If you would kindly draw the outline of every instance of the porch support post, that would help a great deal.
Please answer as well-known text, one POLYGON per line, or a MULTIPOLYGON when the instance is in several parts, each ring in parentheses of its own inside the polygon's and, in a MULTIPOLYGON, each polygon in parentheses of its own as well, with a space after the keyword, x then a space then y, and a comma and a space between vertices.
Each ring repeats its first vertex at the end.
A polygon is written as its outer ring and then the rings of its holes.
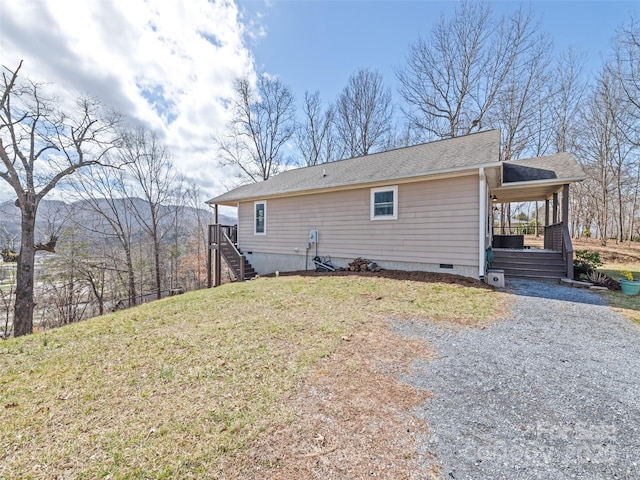
POLYGON ((220 246, 221 230, 219 226, 219 205, 215 203, 214 208, 214 219, 217 231, 217 235, 216 236, 218 244, 218 248, 215 249, 214 255, 215 259, 214 278, 214 286, 218 286, 221 285, 221 257, 220 246))
POLYGON ((554 225, 559 222, 558 221, 558 192, 553 193, 553 223, 554 225))
POLYGON ((545 208, 544 225, 545 227, 550 225, 549 221, 550 215, 550 210, 549 199, 545 199, 545 208))
POLYGON ((212 242, 212 225, 208 225, 207 232, 207 288, 211 288, 213 286, 212 269, 213 265, 212 264, 212 250, 211 246, 212 242))
MULTIPOLYGON (((483 278, 485 274, 486 256, 486 234, 488 218, 487 206, 489 198, 488 197, 486 180, 484 168, 480 166, 479 173, 479 253, 479 278, 483 278)), ((493 208, 490 205, 489 208, 493 208)))
POLYGON ((562 222, 569 228, 569 184, 563 185, 562 198, 562 222))

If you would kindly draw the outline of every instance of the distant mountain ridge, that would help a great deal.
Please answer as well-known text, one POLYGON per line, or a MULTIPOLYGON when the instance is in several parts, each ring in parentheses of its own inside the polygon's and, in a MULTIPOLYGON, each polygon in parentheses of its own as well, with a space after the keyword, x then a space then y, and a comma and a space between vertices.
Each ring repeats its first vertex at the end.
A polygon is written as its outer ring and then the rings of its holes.
MULTIPOLYGON (((39 206, 36 222, 36 241, 46 241, 51 232, 67 224, 79 224, 87 226, 95 223, 98 219, 88 201, 82 200, 69 203, 57 200, 43 200, 39 206)), ((13 238, 17 247, 20 241, 21 219, 20 210, 13 201, 0 202, 0 246, 13 238)), ((213 213, 211 209, 185 206, 180 208, 180 216, 182 221, 195 219, 198 212, 205 223, 213 223, 213 213)), ((119 199, 115 202, 121 203, 117 210, 124 215, 130 215, 129 220, 135 221, 132 214, 127 212, 125 208, 125 201, 132 201, 136 203, 144 221, 149 222, 151 218, 143 200, 135 198, 136 199, 119 199)), ((219 218, 220 223, 233 225, 237 223, 237 218, 226 215, 220 213, 219 218)), ((174 213, 172 206, 161 206, 160 211, 161 218, 174 213)), ((109 228, 103 220, 103 224, 96 227, 109 228)))

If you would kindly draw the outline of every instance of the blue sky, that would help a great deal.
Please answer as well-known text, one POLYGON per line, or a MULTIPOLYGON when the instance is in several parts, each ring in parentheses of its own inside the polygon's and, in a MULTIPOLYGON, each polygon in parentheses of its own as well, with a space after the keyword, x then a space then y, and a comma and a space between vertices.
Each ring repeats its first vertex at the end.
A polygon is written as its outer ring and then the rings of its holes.
MULTIPOLYGON (((395 70, 403 65, 410 44, 421 35, 427 36, 439 16, 453 12, 456 2, 396 1, 300 1, 168 0, 0 0, 0 64, 12 69, 23 59, 23 75, 48 83, 64 104, 71 105, 71 92, 89 93, 121 112, 134 122, 146 125, 161 133, 174 156, 176 168, 201 187, 204 197, 210 198, 237 184, 235 172, 216 163, 211 137, 222 129, 229 118, 228 106, 234 78, 262 71, 279 76, 293 90, 300 106, 305 90, 319 90, 324 102, 333 101, 358 67, 380 70, 398 102, 395 70)), ((544 30, 554 39, 557 51, 574 45, 587 55, 587 73, 596 74, 602 59, 609 53, 616 28, 628 21, 632 12, 640 19, 639 2, 550 2, 531 2, 544 30)), ((518 8, 518 2, 494 2, 497 14, 518 8)), ((14 197, 0 181, 0 202, 14 197)))
MULTIPOLYGON (((395 71, 402 66, 410 44, 421 35, 425 37, 442 14, 450 14, 455 9, 456 1, 277 1, 271 2, 239 1, 240 11, 249 18, 261 17, 260 22, 265 30, 265 35, 247 44, 254 55, 256 68, 276 74, 292 87, 299 100, 306 90, 318 90, 325 101, 334 99, 346 84, 350 75, 359 67, 369 67, 379 70, 397 98, 395 71)), ((550 34, 557 50, 574 47, 584 52, 587 58, 586 70, 596 74, 602 58, 608 54, 611 40, 617 27, 628 21, 631 11, 639 12, 638 2, 627 1, 619 2, 572 1, 568 2, 539 1, 530 3, 539 19, 542 29, 550 34)), ((507 13, 518 8, 520 2, 504 1, 493 3, 496 14, 507 13)))

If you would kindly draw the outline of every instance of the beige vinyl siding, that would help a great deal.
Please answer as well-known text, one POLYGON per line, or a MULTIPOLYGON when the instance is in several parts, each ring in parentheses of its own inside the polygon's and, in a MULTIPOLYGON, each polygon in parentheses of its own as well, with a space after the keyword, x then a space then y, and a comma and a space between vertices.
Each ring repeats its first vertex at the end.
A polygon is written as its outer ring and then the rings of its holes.
MULTIPOLYGON (((375 261, 394 261, 428 263, 452 263, 457 265, 478 266, 479 227, 478 208, 479 182, 476 175, 398 185, 398 220, 370 220, 370 188, 366 188, 267 200, 266 235, 253 235, 253 201, 239 204, 239 246, 244 251, 279 254, 304 254, 309 230, 318 228, 318 254, 347 258, 365 257, 375 261)), ((310 253, 315 253, 315 246, 310 253)))

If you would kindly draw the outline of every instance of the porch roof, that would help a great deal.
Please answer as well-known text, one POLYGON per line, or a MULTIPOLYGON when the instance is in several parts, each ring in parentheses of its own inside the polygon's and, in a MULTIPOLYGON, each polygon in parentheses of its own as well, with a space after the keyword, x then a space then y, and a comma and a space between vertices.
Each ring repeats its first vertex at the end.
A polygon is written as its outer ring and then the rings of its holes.
POLYGON ((587 176, 571 154, 567 153, 561 153, 553 155, 510 161, 502 163, 502 184, 491 189, 491 195, 495 195, 498 203, 503 203, 529 201, 544 201, 561 189, 563 185, 583 181, 587 176))

